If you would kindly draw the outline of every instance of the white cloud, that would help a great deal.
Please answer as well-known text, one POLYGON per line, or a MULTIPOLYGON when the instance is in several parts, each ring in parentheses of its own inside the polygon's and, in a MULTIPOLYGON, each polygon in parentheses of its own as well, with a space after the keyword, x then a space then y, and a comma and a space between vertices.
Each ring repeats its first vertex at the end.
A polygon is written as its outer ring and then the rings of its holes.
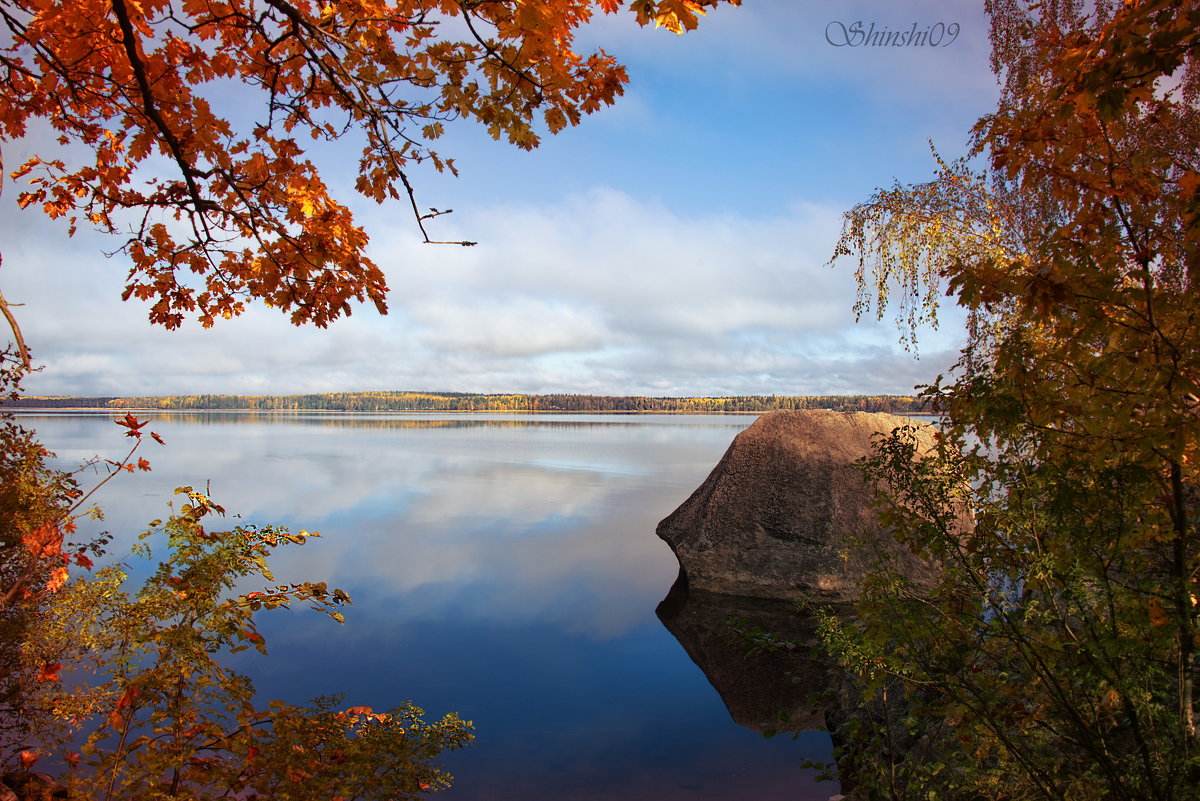
POLYGON ((596 350, 603 347, 610 333, 599 319, 585 310, 562 303, 521 295, 507 299, 500 297, 481 303, 456 303, 446 300, 429 300, 411 311, 411 318, 424 330, 418 341, 430 350, 502 358, 534 357, 550 353, 567 353, 596 350))
POLYGON ((47 368, 28 382, 30 392, 65 394, 271 393, 365 389, 437 388, 488 391, 701 394, 756 393, 905 392, 934 371, 892 348, 895 335, 885 327, 855 326, 850 311, 855 287, 848 266, 835 270, 825 265, 841 222, 837 210, 802 202, 771 218, 745 218, 727 212, 692 218, 611 189, 599 188, 546 205, 495 205, 477 208, 454 222, 450 237, 467 230, 482 244, 470 249, 422 245, 408 229, 388 229, 366 214, 368 227, 383 231, 372 246, 393 287, 388 317, 363 309, 325 330, 297 329, 276 312, 256 307, 242 317, 207 330, 189 325, 174 333, 148 327, 140 303, 120 303, 120 262, 98 256, 98 237, 82 236, 65 251, 42 222, 34 220, 35 242, 26 237, 6 261, 9 297, 29 302, 22 314, 27 335, 47 368))
MULTIPOLYGON (((283 315, 258 307, 207 332, 193 325, 172 333, 147 326, 144 304, 119 302, 127 264, 99 255, 115 242, 83 230, 73 241, 35 210, 0 215, 5 296, 16 303, 28 339, 46 369, 26 382, 29 392, 69 394, 272 393, 368 389, 687 394, 903 392, 935 375, 957 343, 952 333, 929 338, 922 363, 899 351, 888 325, 853 324, 851 266, 825 267, 840 225, 842 204, 890 178, 877 165, 918 177, 932 168, 923 141, 939 125, 965 136, 963 102, 987 104, 986 22, 978 8, 921 2, 900 8, 878 0, 847 3, 760 2, 714 11, 697 32, 680 37, 607 18, 584 34, 630 62, 635 84, 620 106, 530 155, 488 143, 479 131, 448 133, 446 152, 471 165, 459 182, 416 173, 425 203, 459 206, 459 213, 433 221, 437 238, 477 240, 477 248, 421 245, 403 204, 357 208, 392 287, 388 317, 364 309, 324 330, 292 328, 283 315), (952 16, 964 26, 963 43, 931 53, 834 48, 823 41, 823 26, 833 19, 931 22, 952 16)), ((327 148, 333 187, 348 183, 351 148, 327 148)))

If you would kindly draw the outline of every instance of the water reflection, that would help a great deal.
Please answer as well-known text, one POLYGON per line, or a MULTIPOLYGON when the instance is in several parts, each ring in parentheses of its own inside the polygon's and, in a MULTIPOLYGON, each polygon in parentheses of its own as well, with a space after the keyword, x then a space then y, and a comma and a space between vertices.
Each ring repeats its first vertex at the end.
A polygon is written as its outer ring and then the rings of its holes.
MULTIPOLYGON (((467 415, 444 421, 428 416, 171 414, 158 416, 151 425, 168 443, 147 449, 154 470, 105 487, 106 528, 119 536, 116 553, 151 519, 161 516, 174 486, 210 484, 215 499, 250 522, 273 522, 323 533, 304 547, 281 551, 272 564, 279 581, 318 579, 347 590, 355 600, 344 627, 297 609, 263 617, 270 658, 244 653, 236 658, 263 695, 296 701, 344 690, 348 703, 385 708, 413 699, 434 717, 455 710, 478 725, 479 747, 452 756, 458 783, 450 798, 536 801, 540 799, 822 799, 831 793, 798 768, 804 757, 827 758, 830 746, 825 735, 770 739, 732 723, 720 697, 652 612, 678 571, 673 554, 654 534, 655 525, 693 491, 752 416, 525 416, 528 420, 467 415)), ((66 465, 95 454, 116 457, 124 443, 108 414, 24 416, 66 465)))
POLYGON ((794 603, 776 600, 741 598, 689 590, 682 573, 656 611, 658 618, 683 647, 719 693, 734 722, 763 734, 794 733, 825 729, 825 717, 837 679, 834 666, 819 655, 816 618, 794 603), (762 632, 792 644, 787 647, 759 649, 737 632, 762 632))
POLYGON ((399 412, 360 412, 273 410, 252 411, 238 410, 191 411, 149 409, 70 409, 8 409, 27 421, 51 418, 117 419, 129 413, 142 420, 211 425, 297 425, 349 429, 439 429, 536 428, 577 430, 598 426, 643 427, 647 425, 668 425, 681 423, 691 426, 739 430, 750 424, 759 415, 749 413, 713 414, 687 414, 620 412, 587 413, 399 412))

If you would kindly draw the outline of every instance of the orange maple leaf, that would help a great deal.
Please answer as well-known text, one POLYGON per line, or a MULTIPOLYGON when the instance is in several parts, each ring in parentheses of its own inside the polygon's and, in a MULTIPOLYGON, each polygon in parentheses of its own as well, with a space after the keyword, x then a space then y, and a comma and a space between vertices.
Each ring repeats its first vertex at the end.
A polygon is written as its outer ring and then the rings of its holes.
POLYGON ((69 576, 69 572, 65 566, 61 566, 52 570, 45 589, 49 592, 56 592, 64 586, 69 576))
POLYGON ((24 535, 23 542, 35 558, 51 557, 61 554, 61 547, 64 535, 61 529, 56 523, 50 522, 41 525, 24 535))
POLYGON ((1181 175, 1177 182, 1181 193, 1185 195, 1194 195, 1200 186, 1200 174, 1195 171, 1188 171, 1181 175))
POLYGON ((46 662, 41 667, 37 679, 38 682, 61 681, 60 677, 58 674, 62 667, 62 663, 50 663, 46 662))

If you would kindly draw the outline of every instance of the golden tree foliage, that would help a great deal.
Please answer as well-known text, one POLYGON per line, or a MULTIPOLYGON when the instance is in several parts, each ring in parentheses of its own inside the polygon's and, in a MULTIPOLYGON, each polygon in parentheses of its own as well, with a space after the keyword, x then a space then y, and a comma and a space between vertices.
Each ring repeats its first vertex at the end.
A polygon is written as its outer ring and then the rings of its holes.
MULTIPOLYGON (((424 234, 424 221, 443 212, 419 211, 407 171, 422 162, 453 173, 455 163, 432 148, 449 120, 474 119, 494 137, 528 150, 538 144, 540 128, 555 133, 616 100, 628 79, 624 68, 604 50, 582 55, 574 50, 574 34, 598 12, 617 13, 620 0, 161 0, 3 0, 0 11, 8 42, 0 51, 0 141, 41 134, 48 123, 63 148, 31 157, 11 174, 24 184, 18 202, 69 220, 73 231, 80 220, 121 236, 131 265, 124 295, 151 302, 150 321, 173 329, 193 315, 205 326, 240 313, 249 297, 290 313, 291 321, 323 326, 365 300, 385 312, 386 278, 365 252, 368 238, 345 203, 335 198, 304 149, 311 143, 350 139, 362 147, 356 190, 375 201, 408 199, 424 234)), ((693 28, 705 8, 736 0, 631 0, 629 8, 643 26, 651 22, 677 32, 693 28)))
MULTIPOLYGON (((21 710, 39 723, 38 749, 25 751, 24 762, 40 766, 59 763, 60 795, 88 801, 239 798, 296 799, 413 799, 450 786, 451 777, 434 762, 441 753, 473 742, 472 725, 452 714, 428 723, 411 703, 381 713, 362 705, 338 709, 341 698, 319 698, 308 708, 275 701, 260 706, 249 678, 230 669, 227 656, 251 648, 267 653, 256 619, 258 611, 303 604, 342 622, 340 608, 351 602, 346 594, 321 582, 279 584, 267 564, 276 548, 303 543, 316 533, 247 525, 216 532, 206 525, 225 511, 204 494, 186 486, 175 491, 187 498, 165 521, 153 521, 131 555, 159 559, 157 567, 138 587, 129 574, 129 561, 103 566, 93 576, 77 578, 48 599, 22 645, 27 665, 41 666, 21 710), (264 582, 262 591, 239 592, 244 581, 264 582)), ((39 780, 44 796, 25 791, 28 797, 50 797, 50 784, 39 780)))
MULTIPOLYGON (((1018 0, 990 1, 996 64, 1006 84, 999 108, 975 126, 976 152, 988 155, 991 171, 976 175, 962 162, 943 164, 935 182, 883 192, 848 213, 837 255, 857 254, 861 312, 878 300, 880 315, 896 290, 908 324, 928 318, 944 290, 973 316, 967 366, 989 371, 1015 393, 1028 423, 1041 430, 1072 436, 1053 437, 1054 446, 1085 448, 1100 464, 1115 453, 1180 470, 1193 482, 1200 448, 1196 411, 1200 394, 1200 359, 1194 291, 1200 280, 1200 109, 1200 75, 1194 55, 1200 2, 1103 4, 1087 15, 1076 2, 1042 2, 1031 12, 1018 0)), ((964 387, 940 398, 947 411, 962 410, 964 421, 987 426, 964 387)))
POLYGON ((1200 1, 1106 2, 990 0, 994 66, 1003 86, 1000 102, 974 129, 974 160, 942 163, 934 182, 880 192, 848 213, 837 254, 857 257, 861 311, 900 299, 906 336, 946 292, 970 315, 969 339, 955 372, 925 392, 946 418, 944 460, 916 466, 901 437, 884 444, 869 469, 893 494, 888 520, 911 546, 944 562, 944 581, 929 598, 915 598, 884 569, 864 606, 863 638, 836 628, 831 638, 845 658, 904 687, 917 721, 903 733, 885 720, 885 732, 925 747, 930 760, 904 760, 895 752, 865 761, 864 778, 885 798, 921 797, 935 787, 943 798, 1193 799, 1200 793, 1200 749, 1197 651, 1200 646, 1200 326, 1200 57, 1200 1), (966 498, 975 510, 976 530, 961 538, 945 514, 966 498))

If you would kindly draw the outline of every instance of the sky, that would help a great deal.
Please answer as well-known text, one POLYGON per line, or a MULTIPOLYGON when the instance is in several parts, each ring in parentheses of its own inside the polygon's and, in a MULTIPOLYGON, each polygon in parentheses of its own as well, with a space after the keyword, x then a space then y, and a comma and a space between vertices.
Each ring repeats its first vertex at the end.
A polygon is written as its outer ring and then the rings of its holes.
MULTIPOLYGON (((476 248, 423 244, 406 203, 376 204, 353 197, 355 147, 325 155, 325 180, 352 206, 371 239, 370 255, 386 272, 391 293, 386 317, 367 305, 326 329, 296 328, 280 313, 260 306, 207 330, 194 323, 170 333, 147 323, 148 306, 119 300, 127 268, 112 239, 82 229, 73 237, 34 208, 18 211, 12 187, 0 197, 1 286, 42 369, 24 382, 27 393, 69 395, 270 394, 373 390, 678 395, 908 394, 949 368, 962 339, 960 316, 945 308, 941 329, 920 334, 918 356, 901 348, 892 315, 855 322, 853 262, 829 263, 844 211, 891 183, 928 181, 936 168, 929 142, 945 157, 964 155, 970 126, 994 106, 998 90, 988 62, 988 24, 980 2, 865 0, 745 0, 741 8, 719 8, 684 36, 637 26, 630 14, 601 18, 581 33, 579 44, 602 47, 626 64, 632 81, 617 103, 524 153, 464 121, 449 126, 438 151, 457 160, 458 178, 418 168, 411 176, 423 206, 456 210, 430 223, 433 239, 478 241, 476 248), (860 28, 931 31, 924 46, 866 47, 852 33, 860 28)), ((9 166, 36 148, 25 141, 3 144, 9 166)))

